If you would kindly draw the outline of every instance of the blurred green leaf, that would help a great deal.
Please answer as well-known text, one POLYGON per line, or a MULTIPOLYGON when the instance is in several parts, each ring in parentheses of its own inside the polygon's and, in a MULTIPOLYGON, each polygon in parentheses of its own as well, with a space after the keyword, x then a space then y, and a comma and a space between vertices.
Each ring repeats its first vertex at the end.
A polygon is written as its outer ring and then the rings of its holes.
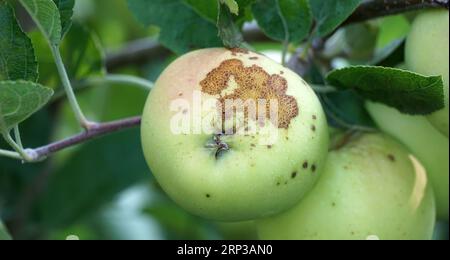
POLYGON ((338 26, 348 18, 359 5, 363 0, 348 0, 344 1, 340 0, 309 0, 313 15, 316 22, 316 33, 319 36, 324 36, 330 33, 335 30, 338 26))
POLYGON ((159 39, 161 43, 175 52, 181 54, 193 49, 208 47, 221 46, 221 42, 215 24, 201 16, 182 0, 154 0, 150 1, 144 0, 128 0, 129 7, 139 21, 145 25, 158 25, 161 29, 159 39))
POLYGON ((53 94, 53 90, 36 83, 27 81, 0 81, 0 132, 6 133, 15 125, 22 122, 38 110, 49 101, 50 98, 53 94))
POLYGON ((30 40, 20 27, 16 20, 13 10, 6 1, 0 1, 0 80, 15 80, 20 79, 32 81, 37 81, 38 75, 38 71, 37 64, 32 44, 30 40))
POLYGON ((219 8, 219 15, 217 25, 219 31, 219 35, 222 40, 225 47, 231 48, 240 47, 243 41, 243 37, 239 29, 233 20, 233 16, 232 12, 228 8, 221 4, 219 8))
POLYGON ((234 0, 220 0, 220 2, 226 5, 231 13, 235 15, 239 15, 239 7, 238 3, 234 0))
POLYGON ((139 181, 150 178, 149 170, 142 155, 139 130, 133 129, 111 135, 91 142, 84 145, 73 154, 62 167, 56 170, 48 181, 48 188, 39 200, 37 211, 41 224, 48 228, 62 228, 74 223, 98 210, 113 199, 117 194, 139 181))
POLYGON ((370 23, 360 23, 356 24, 353 24, 345 27, 344 31, 345 39, 345 46, 344 50, 347 55, 351 60, 360 61, 364 61, 364 63, 368 60, 370 60, 374 54, 376 47, 377 40, 378 34, 378 27, 370 23))
POLYGON ((308 36, 312 22, 311 12, 307 0, 257 0, 252 6, 252 12, 259 25, 266 35, 275 40, 293 42, 299 42, 308 36))
POLYGON ((329 84, 340 89, 352 89, 361 96, 370 100, 380 102, 396 108, 400 111, 407 114, 429 114, 444 107, 444 100, 443 81, 441 76, 431 76, 429 77, 400 69, 372 66, 354 66, 333 71, 326 77, 329 84))
MULTIPOLYGON (((72 81, 79 80, 92 75, 101 75, 105 73, 104 54, 102 49, 95 35, 83 26, 77 23, 73 23, 70 30, 65 37, 60 47, 60 51, 64 61, 69 77, 72 81)), ((30 34, 35 50, 39 65, 40 73, 39 82, 50 87, 56 87, 60 86, 60 79, 57 72, 53 57, 42 35, 35 31, 30 34)))
POLYGON ((201 240, 213 238, 218 235, 214 233, 213 227, 210 222, 199 218, 188 213, 167 199, 156 202, 154 202, 146 208, 144 209, 144 213, 148 214, 157 221, 164 229, 167 239, 188 239, 201 240))
POLYGON ((61 33, 62 31, 60 18, 60 14, 58 9, 54 2, 50 0, 18 0, 24 7, 27 11, 42 33, 44 34, 47 41, 52 45, 58 45, 61 40, 61 33))
POLYGON ((65 37, 64 36, 70 28, 72 21, 73 10, 75 2, 74 0, 53 0, 57 7, 59 11, 62 30, 61 33, 61 37, 65 37))
MULTIPOLYGON (((20 161, 2 157, 0 157, 0 217, 13 224, 18 221, 23 221, 20 230, 16 228, 14 233, 16 239, 27 239, 33 235, 28 232, 33 232, 31 215, 23 211, 27 203, 31 203, 34 198, 35 194, 40 188, 42 177, 46 175, 50 169, 49 164, 49 160, 42 162, 30 164, 24 164, 20 161)), ((47 106, 36 113, 27 120, 21 124, 21 136, 23 144, 27 147, 36 147, 48 143, 50 138, 51 132, 53 126, 52 115, 55 111, 54 107, 47 106)), ((8 146, 0 137, 0 148, 7 148, 8 146)))
POLYGON ((388 16, 383 18, 379 20, 379 32, 377 42, 377 49, 381 49, 386 47, 393 42, 404 39, 408 34, 410 30, 410 24, 407 18, 403 15, 397 15, 393 16, 388 16))
POLYGON ((0 240, 11 240, 11 236, 9 234, 1 221, 0 219, 0 240))

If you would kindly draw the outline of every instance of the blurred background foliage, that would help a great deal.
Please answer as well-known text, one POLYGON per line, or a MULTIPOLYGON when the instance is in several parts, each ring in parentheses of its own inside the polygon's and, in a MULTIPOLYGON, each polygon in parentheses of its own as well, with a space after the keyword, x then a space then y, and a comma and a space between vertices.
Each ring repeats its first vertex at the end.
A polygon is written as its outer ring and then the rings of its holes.
MULTIPOLYGON (((210 222, 191 215, 174 204, 162 191, 151 175, 141 152, 139 129, 132 129, 105 137, 61 152, 41 163, 26 164, 0 157, 0 215, 14 239, 65 239, 70 235, 75 235, 82 239, 256 239, 256 234, 252 222, 226 223, 210 222)), ((62 46, 62 54, 71 78, 75 82, 88 77, 105 74, 104 57, 123 49, 130 42, 140 39, 157 39, 159 29, 151 26, 146 28, 137 22, 129 10, 125 0, 76 0, 74 23, 62 46)), ((386 58, 385 54, 399 45, 408 32, 412 15, 399 15, 353 25, 338 31, 331 36, 323 53, 323 58, 334 57, 330 66, 337 68, 353 64, 368 64, 382 61, 394 64, 402 60, 402 55, 386 58)), ((60 84, 52 58, 41 35, 36 32, 30 32, 40 67, 40 82, 55 89, 57 94, 49 106, 34 115, 21 126, 23 141, 27 146, 36 147, 78 132, 79 128, 67 103, 58 94, 60 84)), ((93 83, 77 92, 80 104, 88 117, 99 121, 112 120, 140 114, 147 95, 146 91, 129 85, 93 83)), ((165 56, 146 60, 142 63, 113 68, 115 73, 136 75, 154 81, 167 64, 176 57, 168 51, 165 56)), ((337 112, 345 114, 351 111, 349 122, 354 118, 368 118, 365 112, 357 109, 361 105, 335 101, 347 97, 345 92, 339 92, 340 97, 329 98, 329 106, 337 112)), ((266 39, 262 42, 252 42, 251 46, 276 60, 281 61, 281 44, 266 39)), ((448 238, 448 223, 438 223, 435 239, 448 238)), ((315 75, 313 71, 306 77, 311 83, 320 84, 322 80, 319 64, 315 75)), ((2 228, 0 225, 0 238, 6 238, 2 228)), ((0 139, 0 148, 7 148, 4 142, 0 139)), ((289 46, 293 49, 299 46, 289 46)))

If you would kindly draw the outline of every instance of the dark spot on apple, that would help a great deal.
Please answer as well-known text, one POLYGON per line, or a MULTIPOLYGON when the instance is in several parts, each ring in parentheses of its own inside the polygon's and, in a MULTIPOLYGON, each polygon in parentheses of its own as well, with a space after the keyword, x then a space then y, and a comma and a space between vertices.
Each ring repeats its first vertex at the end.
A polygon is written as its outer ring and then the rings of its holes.
POLYGON ((279 186, 280 184, 280 182, 277 182, 276 185, 279 186))
POLYGON ((254 147, 255 147, 257 146, 253 143, 249 146, 254 147))
POLYGON ((284 73, 284 71, 280 71, 280 74, 283 75, 284 73))
POLYGON ((297 172, 294 171, 293 173, 292 171, 291 178, 295 178, 297 176, 297 172))
POLYGON ((316 166, 314 163, 311 167, 311 171, 314 173, 316 170, 316 166))
POLYGON ((210 198, 212 196, 210 194, 206 194, 206 198, 210 198))
POLYGON ((187 108, 186 110, 185 108, 182 112, 183 114, 187 114, 188 112, 187 108))
POLYGON ((253 60, 257 60, 259 58, 257 57, 251 57, 248 59, 253 60))
POLYGON ((183 96, 183 94, 184 93, 180 92, 178 94, 179 97, 183 96))
POLYGON ((286 182, 283 184, 287 185, 288 183, 288 181, 284 181, 286 182))
POLYGON ((315 116, 314 114, 312 117, 313 120, 316 120, 317 118, 316 114, 315 116))
POLYGON ((396 159, 394 155, 390 154, 389 153, 388 158, 389 160, 393 162, 395 162, 396 159))
POLYGON ((308 163, 309 162, 305 161, 302 166, 305 170, 306 169, 308 168, 308 163))
POLYGON ((289 140, 289 137, 287 136, 284 138, 287 140, 289 140))
POLYGON ((312 124, 311 129, 314 133, 316 130, 316 126, 314 125, 313 126, 312 124))
POLYGON ((352 236, 356 234, 355 233, 354 231, 351 231, 351 234, 352 236))
POLYGON ((272 145, 267 145, 267 148, 270 149, 272 148, 272 145))
POLYGON ((334 203, 333 201, 331 205, 333 206, 331 207, 333 207, 337 206, 336 205, 335 201, 334 203))

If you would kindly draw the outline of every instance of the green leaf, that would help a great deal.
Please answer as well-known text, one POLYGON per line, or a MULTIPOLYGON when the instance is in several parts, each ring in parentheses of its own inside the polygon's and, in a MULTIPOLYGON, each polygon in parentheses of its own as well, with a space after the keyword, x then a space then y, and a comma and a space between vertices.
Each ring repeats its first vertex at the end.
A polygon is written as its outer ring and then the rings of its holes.
POLYGON ((308 36, 312 22, 312 18, 309 6, 307 0, 257 0, 252 6, 252 11, 254 16, 260 27, 266 35, 275 40, 279 41, 298 42, 304 39, 308 36))
POLYGON ((62 30, 60 18, 60 14, 58 9, 54 2, 50 0, 19 0, 24 7, 27 11, 40 30, 45 36, 48 42, 52 45, 57 45, 60 43, 62 30))
POLYGON ((362 1, 363 0, 309 0, 313 15, 316 22, 316 33, 319 36, 324 36, 332 32, 353 13, 362 1))
POLYGON ((218 16, 218 5, 212 0, 183 0, 183 1, 199 14, 199 15, 215 24, 218 16))
POLYGON ((0 80, 16 80, 20 79, 32 81, 36 81, 38 77, 38 71, 37 64, 32 44, 30 40, 22 30, 17 22, 12 8, 7 4, 9 3, 0 0, 0 80))
POLYGON ((364 99, 359 96, 352 90, 346 90, 321 94, 320 93, 320 97, 325 111, 331 125, 342 128, 346 128, 347 126, 370 127, 374 127, 374 122, 373 122, 364 105, 364 99))
POLYGON ((70 28, 72 21, 73 10, 75 2, 74 0, 53 0, 57 7, 59 11, 62 30, 61 31, 61 38, 65 37, 64 36, 70 28))
POLYGON ((190 6, 181 0, 128 0, 129 7, 138 20, 145 25, 155 25, 161 28, 159 39, 161 43, 178 54, 190 51, 188 50, 208 47, 221 46, 221 42, 218 36, 218 32, 215 24, 200 15, 190 6))
POLYGON ((57 169, 48 181, 48 188, 37 203, 37 211, 42 225, 48 228, 65 227, 90 215, 115 198, 119 193, 140 181, 150 179, 151 175, 142 153, 138 129, 132 129, 95 140, 84 145, 71 156, 61 168, 57 169))
POLYGON ((238 15, 239 13, 239 7, 238 3, 234 0, 220 0, 220 2, 224 4, 228 7, 229 11, 235 15, 238 15))
POLYGON ((15 125, 23 121, 38 110, 44 105, 45 105, 53 94, 53 90, 36 83, 27 81, 0 81, 0 131, 4 132, 10 130, 15 125))
MULTIPOLYGON (((60 51, 66 66, 69 77, 72 81, 76 81, 92 75, 101 75, 105 73, 104 54, 97 38, 92 32, 77 23, 73 23, 70 30, 65 37, 60 46, 60 51)), ((53 57, 43 36, 37 32, 31 32, 30 36, 34 46, 40 70, 40 75, 39 82, 45 86, 56 87, 61 85, 59 76, 56 72, 56 68, 53 57)))
POLYGON ((233 20, 233 15, 230 10, 230 9, 221 4, 219 8, 219 15, 217 25, 219 31, 219 35, 223 41, 223 45, 230 48, 240 47, 243 41, 243 37, 239 29, 233 20))
POLYGON ((371 66, 355 66, 333 71, 326 77, 329 84, 340 89, 352 89, 361 96, 370 100, 380 102, 396 108, 400 111, 407 114, 429 114, 444 107, 444 98, 443 81, 441 76, 432 76, 428 77, 404 70, 392 68, 371 66))
POLYGON ((0 222, 0 240, 11 240, 11 236, 9 234, 1 221, 0 222))

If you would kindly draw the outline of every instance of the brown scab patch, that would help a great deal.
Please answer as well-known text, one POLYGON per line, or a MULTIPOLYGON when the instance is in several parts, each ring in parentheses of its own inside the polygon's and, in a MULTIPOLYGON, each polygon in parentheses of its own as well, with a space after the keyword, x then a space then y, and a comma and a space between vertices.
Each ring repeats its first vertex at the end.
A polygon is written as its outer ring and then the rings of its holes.
POLYGON ((253 57, 249 57, 249 60, 257 60, 259 58, 255 56, 253 57))
POLYGON ((284 73, 284 71, 280 71, 280 75, 283 75, 284 73))
POLYGON ((305 170, 306 169, 308 168, 308 163, 309 162, 305 161, 302 166, 305 170))
POLYGON ((272 145, 267 145, 267 148, 270 149, 272 148, 272 145))
POLYGON ((257 146, 253 143, 249 145, 252 147, 256 147, 257 146))
MULTIPOLYGON (((271 119, 272 123, 280 128, 288 129, 291 120, 300 114, 296 99, 292 96, 287 95, 286 92, 288 87, 286 79, 276 74, 269 75, 264 69, 256 65, 245 67, 241 61, 237 59, 230 59, 222 62, 219 66, 208 73, 205 79, 200 82, 202 92, 212 95, 219 95, 219 102, 218 106, 225 108, 225 100, 241 100, 245 102, 251 100, 257 105, 259 100, 266 100, 266 107, 265 111, 256 111, 256 118, 251 118, 252 120, 261 119, 271 119), (232 93, 222 95, 223 91, 228 87, 228 82, 232 76, 237 86, 232 93), (278 102, 278 122, 270 116, 271 112, 276 112, 271 110, 271 100, 278 102)), ((222 120, 225 121, 225 115, 235 115, 229 111, 222 110, 222 120)), ((245 120, 249 119, 248 107, 245 105, 244 112, 245 120)), ((238 107, 226 108, 235 111, 238 107)), ((264 121, 258 120, 261 126, 264 121)))
POLYGON ((314 125, 313 126, 312 124, 311 129, 314 133, 316 130, 316 126, 314 125))
POLYGON ((178 94, 179 97, 183 96, 183 94, 184 93, 180 92, 178 94))
POLYGON ((297 172, 295 170, 293 173, 292 171, 291 178, 293 179, 297 176, 297 172))
POLYGON ((388 154, 388 159, 393 162, 397 161, 396 160, 395 156, 391 154, 388 154))
POLYGON ((313 120, 316 120, 317 118, 316 114, 315 116, 314 114, 312 117, 313 120))
POLYGON ((246 49, 242 48, 231 48, 230 50, 232 55, 234 56, 238 56, 236 55, 240 53, 244 54, 248 54, 250 52, 246 49))

